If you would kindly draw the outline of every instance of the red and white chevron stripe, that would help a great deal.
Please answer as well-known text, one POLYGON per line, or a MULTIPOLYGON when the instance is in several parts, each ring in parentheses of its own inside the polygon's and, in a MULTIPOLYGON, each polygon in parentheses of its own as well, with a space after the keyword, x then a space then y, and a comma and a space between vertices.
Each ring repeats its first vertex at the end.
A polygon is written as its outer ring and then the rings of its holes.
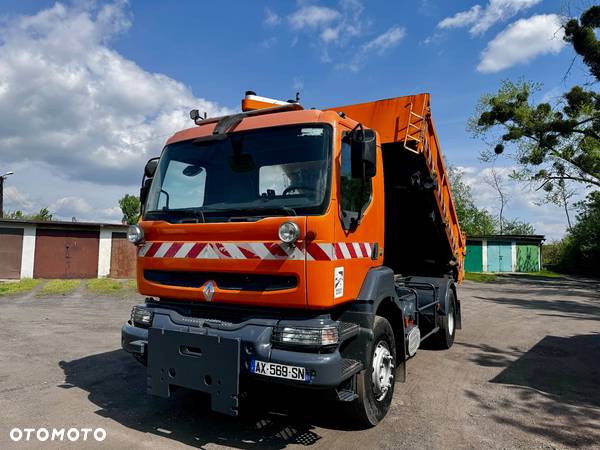
POLYGON ((359 243, 355 242, 353 243, 310 243, 307 247, 307 260, 339 260, 361 258, 371 258, 373 244, 369 243, 359 243))
MULTIPOLYGON (((305 251, 298 246, 291 246, 281 243, 268 242, 264 243, 252 242, 236 243, 180 242, 147 242, 138 249, 138 256, 150 258, 183 258, 206 259, 248 259, 277 260, 282 259, 301 260, 305 258, 305 251)), ((306 259, 310 261, 339 260, 362 258, 371 258, 373 245, 369 243, 317 243, 311 242, 306 246, 306 259)))

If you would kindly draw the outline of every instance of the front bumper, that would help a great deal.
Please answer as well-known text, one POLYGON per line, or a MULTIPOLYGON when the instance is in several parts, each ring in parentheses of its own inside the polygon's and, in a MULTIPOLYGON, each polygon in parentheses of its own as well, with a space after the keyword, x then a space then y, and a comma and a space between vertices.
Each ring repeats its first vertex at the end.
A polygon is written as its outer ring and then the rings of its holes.
MULTIPOLYGON (((231 415, 237 415, 237 401, 240 377, 251 377, 275 382, 288 383, 307 388, 335 388, 362 369, 362 364, 356 360, 342 358, 338 347, 321 352, 290 348, 278 348, 271 343, 272 333, 280 319, 254 318, 238 323, 232 323, 184 316, 171 309, 155 307, 152 327, 142 328, 127 324, 122 327, 122 348, 140 358, 147 358, 148 374, 147 390, 150 394, 169 397, 171 386, 180 386, 209 393, 213 410, 231 415), (286 380, 253 374, 250 370, 252 360, 277 363, 305 368, 310 377, 306 382, 286 380)), ((292 320, 296 324, 309 323, 314 324, 314 318, 292 320)), ((344 335, 342 341, 355 337, 344 335)))

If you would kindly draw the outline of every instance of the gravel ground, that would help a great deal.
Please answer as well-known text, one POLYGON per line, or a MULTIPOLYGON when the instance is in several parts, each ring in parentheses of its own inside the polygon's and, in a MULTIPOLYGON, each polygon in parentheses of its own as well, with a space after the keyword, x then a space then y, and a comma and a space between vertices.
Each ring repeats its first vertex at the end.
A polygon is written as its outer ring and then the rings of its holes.
POLYGON ((207 447, 262 448, 306 447, 334 449, 361 448, 493 449, 518 448, 600 448, 600 286, 598 281, 574 279, 538 279, 513 276, 494 284, 464 283, 459 292, 463 307, 463 330, 459 332, 453 348, 448 351, 422 350, 409 362, 407 382, 396 385, 395 398, 387 418, 374 429, 359 431, 348 430, 335 408, 312 395, 267 390, 254 409, 247 406, 241 418, 234 419, 209 412, 206 399, 201 394, 179 391, 169 400, 154 398, 145 395, 145 369, 120 349, 120 327, 139 296, 93 296, 81 288, 66 296, 36 298, 34 292, 24 296, 0 298, 0 448, 56 448, 60 447, 153 448, 207 447), (53 442, 12 442, 8 436, 12 428, 105 428, 107 435, 105 441, 53 442))

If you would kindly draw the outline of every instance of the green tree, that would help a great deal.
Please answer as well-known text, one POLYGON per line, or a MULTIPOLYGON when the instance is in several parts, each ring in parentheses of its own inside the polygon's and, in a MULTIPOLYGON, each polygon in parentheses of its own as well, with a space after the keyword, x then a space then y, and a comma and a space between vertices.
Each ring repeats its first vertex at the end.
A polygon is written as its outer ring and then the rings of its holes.
POLYGON ((483 181, 490 186, 495 192, 498 203, 498 217, 497 222, 499 229, 499 234, 504 234, 504 225, 506 222, 504 211, 509 202, 509 198, 506 189, 504 178, 493 166, 488 174, 483 181))
MULTIPOLYGON (((580 86, 574 86, 562 96, 562 101, 555 105, 546 102, 536 103, 531 96, 540 89, 540 85, 525 81, 513 82, 503 81, 497 93, 483 96, 469 125, 473 133, 495 144, 494 153, 484 152, 483 158, 488 159, 503 152, 506 144, 514 144, 514 153, 520 168, 515 173, 515 178, 535 182, 550 193, 557 181, 571 181, 600 188, 600 94, 580 86)), ((600 81, 600 42, 596 39, 595 29, 600 27, 600 6, 594 6, 583 13, 579 19, 571 19, 565 26, 565 39, 583 59, 590 72, 596 79, 600 81)), ((561 202, 560 196, 554 200, 561 202)))
MULTIPOLYGON (((474 134, 495 145, 493 152, 489 151, 482 154, 484 161, 504 152, 505 146, 509 144, 520 167, 513 175, 516 179, 532 182, 545 191, 546 199, 564 208, 569 224, 568 236, 550 246, 552 264, 562 271, 589 273, 600 275, 600 162, 600 94, 593 89, 594 83, 589 83, 585 86, 574 86, 562 95, 561 101, 553 105, 546 102, 536 103, 531 96, 540 89, 539 85, 524 81, 517 82, 503 81, 497 93, 482 96, 469 125, 474 134), (569 200, 573 197, 575 185, 596 189, 585 200, 576 205, 578 210, 577 221, 573 226, 569 216, 569 200)), ((600 81, 600 44, 596 32, 600 27, 600 6, 592 6, 579 17, 569 20, 565 25, 565 39, 582 59, 595 81, 600 81)))
POLYGON ((502 228, 503 230, 503 234, 510 235, 531 235, 535 234, 535 229, 533 225, 524 221, 517 219, 504 220, 502 228))
POLYGON ((494 218, 484 209, 477 208, 474 202, 471 189, 464 181, 462 171, 452 166, 448 166, 447 170, 453 197, 455 207, 461 229, 467 236, 471 236, 495 234, 496 228, 494 218))
POLYGON ((525 235, 536 234, 533 225, 518 219, 506 219, 502 216, 502 228, 500 225, 500 219, 493 216, 484 208, 478 208, 475 204, 470 186, 464 181, 463 172, 455 167, 448 165, 447 170, 453 197, 454 204, 462 231, 469 236, 475 236, 499 234, 516 234, 525 235))
POLYGON ((140 209, 140 202, 139 197, 134 195, 126 194, 119 201, 119 205, 123 214, 122 222, 128 224, 133 224, 137 223, 139 219, 140 209))
POLYGON ((26 214, 19 210, 14 211, 6 213, 4 217, 11 219, 21 220, 44 221, 53 221, 53 215, 48 208, 45 207, 40 209, 37 213, 31 214, 26 214))
POLYGON ((38 213, 32 215, 30 219, 37 221, 52 221, 53 217, 53 213, 50 212, 48 208, 41 208, 38 213))
POLYGON ((578 211, 577 222, 572 228, 571 232, 557 246, 557 254, 552 262, 556 265, 557 269, 567 272, 590 274, 591 275, 600 276, 600 191, 590 193, 586 200, 577 204, 578 211))
POLYGON ((4 213, 4 218, 20 220, 26 220, 24 213, 20 210, 15 210, 17 211, 9 211, 4 213))

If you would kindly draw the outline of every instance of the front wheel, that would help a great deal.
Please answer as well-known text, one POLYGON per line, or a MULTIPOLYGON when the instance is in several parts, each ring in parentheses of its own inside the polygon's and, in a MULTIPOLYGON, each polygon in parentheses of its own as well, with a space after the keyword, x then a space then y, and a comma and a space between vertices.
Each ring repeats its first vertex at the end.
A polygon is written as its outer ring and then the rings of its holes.
POLYGON ((388 411, 393 397, 395 381, 394 376, 396 361, 396 345, 392 328, 388 320, 377 315, 374 321, 373 338, 369 351, 369 358, 367 368, 357 376, 357 392, 358 398, 350 406, 352 419, 361 427, 373 427, 384 418, 388 411))

